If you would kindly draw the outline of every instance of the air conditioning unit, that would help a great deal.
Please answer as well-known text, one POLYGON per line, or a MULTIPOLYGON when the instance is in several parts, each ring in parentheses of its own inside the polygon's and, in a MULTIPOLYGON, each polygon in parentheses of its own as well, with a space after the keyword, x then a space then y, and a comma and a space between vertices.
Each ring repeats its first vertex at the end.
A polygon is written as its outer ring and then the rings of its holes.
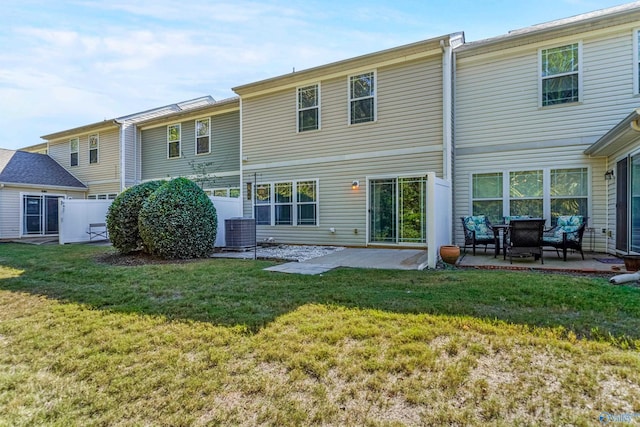
POLYGON ((227 250, 245 250, 253 248, 256 244, 255 219, 251 218, 236 217, 225 219, 225 242, 227 250))

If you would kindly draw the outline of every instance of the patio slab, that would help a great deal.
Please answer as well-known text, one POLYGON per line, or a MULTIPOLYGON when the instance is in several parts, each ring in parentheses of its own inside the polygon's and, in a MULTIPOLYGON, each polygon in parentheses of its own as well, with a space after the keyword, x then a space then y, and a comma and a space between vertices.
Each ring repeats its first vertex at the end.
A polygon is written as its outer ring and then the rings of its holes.
POLYGON ((495 258, 491 248, 486 254, 482 251, 477 251, 475 257, 469 250, 466 254, 463 252, 457 264, 460 267, 470 267, 494 269, 504 269, 549 270, 573 272, 594 273, 610 273, 614 275, 626 272, 622 258, 617 258, 609 254, 603 253, 584 253, 585 260, 582 259, 579 253, 568 253, 566 262, 553 251, 544 250, 544 264, 534 260, 533 257, 519 258, 514 258, 512 264, 509 263, 509 259, 504 260, 502 254, 495 258))

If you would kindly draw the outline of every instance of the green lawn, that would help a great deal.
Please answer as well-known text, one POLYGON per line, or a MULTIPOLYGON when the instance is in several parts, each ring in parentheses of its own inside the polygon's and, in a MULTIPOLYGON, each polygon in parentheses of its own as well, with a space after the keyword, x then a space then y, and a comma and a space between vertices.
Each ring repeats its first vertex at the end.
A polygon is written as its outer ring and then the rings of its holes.
POLYGON ((640 423, 640 287, 609 285, 605 279, 534 273, 490 271, 391 271, 340 269, 317 276, 288 275, 262 271, 273 262, 216 259, 174 264, 115 266, 99 262, 112 248, 82 245, 44 246, 0 244, 0 425, 432 425, 595 425, 600 414, 638 414, 635 423, 640 423))

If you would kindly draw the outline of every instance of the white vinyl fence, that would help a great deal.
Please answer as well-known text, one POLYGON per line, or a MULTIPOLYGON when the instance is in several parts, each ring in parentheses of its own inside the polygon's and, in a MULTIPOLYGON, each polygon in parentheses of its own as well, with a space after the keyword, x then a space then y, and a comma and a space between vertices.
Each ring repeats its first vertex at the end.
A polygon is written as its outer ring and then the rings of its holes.
MULTIPOLYGON (((111 200, 94 200, 64 199, 60 198, 59 203, 59 244, 106 240, 105 237, 92 234, 91 224, 106 224, 106 217, 108 209, 112 202, 111 200)), ((218 225, 215 247, 225 247, 225 219, 242 216, 242 200, 238 198, 216 197, 210 197, 217 211, 218 225)))

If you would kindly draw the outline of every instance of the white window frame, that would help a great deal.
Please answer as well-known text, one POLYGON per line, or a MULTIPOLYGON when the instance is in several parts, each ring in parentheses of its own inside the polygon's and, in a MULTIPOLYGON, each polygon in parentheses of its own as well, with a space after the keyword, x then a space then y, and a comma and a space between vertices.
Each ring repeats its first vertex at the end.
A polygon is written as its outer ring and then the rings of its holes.
POLYGON ((205 155, 211 153, 211 119, 208 117, 204 118, 196 119, 194 123, 195 125, 195 155, 205 155), (207 137, 207 151, 198 153, 198 139, 207 137), (199 131, 198 122, 207 122, 207 135, 199 135, 198 132, 199 131))
POLYGON ((297 133, 321 130, 321 83, 313 83, 307 85, 296 88, 296 131, 297 133), (315 129, 300 129, 300 113, 304 111, 315 110, 313 109, 317 110, 317 125, 315 129), (316 105, 309 107, 300 107, 300 94, 302 90, 309 88, 315 86, 316 90, 316 105))
POLYGON ((633 30, 633 95, 640 95, 640 57, 639 53, 640 45, 639 41, 640 33, 640 29, 633 30))
POLYGON ((252 214, 255 219, 256 206, 267 206, 267 203, 257 204, 255 193, 258 186, 266 185, 270 186, 269 204, 270 214, 270 224, 258 224, 256 225, 268 226, 291 227, 320 227, 319 212, 319 178, 313 178, 311 179, 287 180, 280 180, 268 182, 259 182, 252 186, 253 195, 252 196, 252 214), (297 185, 302 182, 315 182, 315 202, 307 202, 299 203, 298 198, 297 185), (298 205, 308 205, 314 203, 316 207, 315 212, 316 213, 315 224, 299 224, 298 217, 298 205), (275 205, 291 205, 292 213, 291 211, 292 220, 292 224, 275 224, 275 205), (275 194, 275 186, 278 184, 292 184, 292 199, 291 203, 276 203, 275 194))
POLYGON ((347 78, 347 95, 348 101, 347 105, 348 115, 348 124, 349 126, 362 124, 376 122, 378 113, 377 98, 378 88, 377 90, 378 83, 377 70, 372 70, 350 75, 347 78), (365 121, 356 123, 352 123, 352 119, 351 108, 352 102, 370 98, 374 99, 373 100, 373 116, 372 120, 365 121), (352 98, 351 87, 352 79, 360 76, 367 75, 371 74, 373 78, 373 95, 365 96, 367 97, 352 98))
MULTIPOLYGON (((503 216, 510 215, 510 181, 509 177, 512 172, 521 172, 542 171, 543 181, 543 193, 542 197, 543 203, 543 216, 547 221, 551 221, 551 199, 557 199, 560 197, 551 197, 551 170, 568 169, 586 169, 587 177, 587 212, 589 217, 593 211, 593 195, 591 183, 592 181, 592 172, 590 166, 577 164, 564 167, 556 166, 552 167, 538 168, 489 169, 475 171, 469 174, 469 190, 468 199, 469 213, 471 213, 473 204, 473 175, 491 173, 503 173, 503 194, 502 198, 503 208, 503 216)), ((547 222, 546 227, 555 225, 547 222)))
POLYGON ((89 135, 88 140, 89 156, 88 161, 89 159, 89 164, 98 164, 99 162, 99 134, 98 133, 89 135), (96 152, 96 161, 94 162, 91 161, 91 153, 94 149, 96 152), (92 138, 95 138, 96 147, 95 148, 91 148, 92 138))
POLYGON ((80 149, 79 151, 80 146, 80 142, 78 137, 74 138, 69 139, 69 161, 70 167, 75 167, 79 166, 79 157, 80 149), (73 164, 72 159, 72 155, 76 153, 76 161, 75 165, 73 164), (74 141, 76 145, 76 149, 77 150, 73 151, 73 145, 74 141))
POLYGON ((181 158, 181 134, 182 128, 181 123, 176 123, 168 125, 167 126, 167 159, 174 159, 181 158), (174 141, 170 140, 170 128, 178 126, 178 139, 174 141), (172 144, 173 143, 177 143, 178 149, 178 156, 171 157, 170 154, 170 144, 172 144))
POLYGON ((582 41, 568 42, 570 43, 557 44, 538 49, 538 108, 550 108, 569 105, 575 105, 583 102, 583 56, 582 41), (578 55, 578 69, 577 73, 578 79, 578 100, 569 102, 550 104, 552 105, 543 105, 543 80, 576 74, 576 72, 571 72, 556 74, 549 76, 542 76, 542 57, 543 51, 573 45, 577 45, 578 55))

